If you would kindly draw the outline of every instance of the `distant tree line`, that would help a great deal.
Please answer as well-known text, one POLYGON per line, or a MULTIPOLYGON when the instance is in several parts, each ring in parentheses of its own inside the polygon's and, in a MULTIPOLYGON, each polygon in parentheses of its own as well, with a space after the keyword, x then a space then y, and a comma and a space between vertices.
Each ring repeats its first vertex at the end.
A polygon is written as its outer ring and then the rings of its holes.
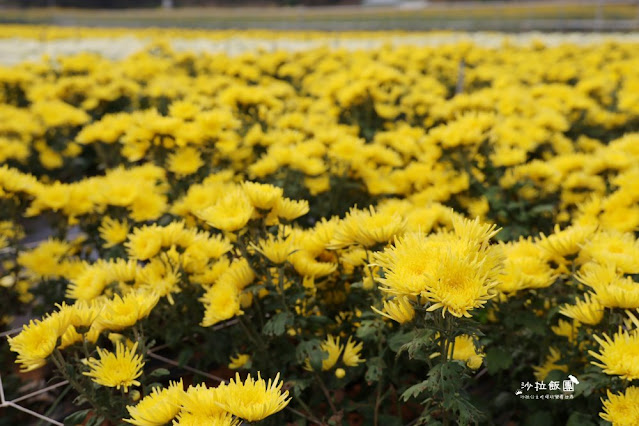
MULTIPOLYGON (((0 6, 4 5, 14 7, 45 7, 49 6, 83 8, 100 8, 104 9, 115 8, 147 8, 160 7, 163 0, 137 0, 133 1, 129 0, 0 0, 0 6)), ((294 6, 298 5, 315 6, 358 4, 362 2, 359 0, 253 0, 173 0, 174 7, 215 6, 294 6)))

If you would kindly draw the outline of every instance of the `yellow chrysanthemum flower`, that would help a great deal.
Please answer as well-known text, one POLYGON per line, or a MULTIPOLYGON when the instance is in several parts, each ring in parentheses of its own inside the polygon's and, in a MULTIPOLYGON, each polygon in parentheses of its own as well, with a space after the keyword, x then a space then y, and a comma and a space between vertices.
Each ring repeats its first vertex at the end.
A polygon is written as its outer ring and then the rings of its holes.
POLYGON ((333 335, 328 335, 326 339, 320 346, 323 351, 328 354, 327 358, 323 359, 322 364, 322 370, 326 371, 331 369, 337 362, 344 348, 340 343, 340 337, 335 338, 333 335))
POLYGON ((284 237, 274 237, 273 235, 269 235, 266 239, 261 239, 258 245, 251 244, 254 248, 272 262, 277 265, 284 263, 286 261, 290 254, 294 252, 296 248, 294 244, 294 240, 290 236, 284 237))
MULTIPOLYGON (((326 358, 322 359, 322 370, 325 371, 329 370, 334 367, 338 360, 341 354, 344 349, 344 346, 340 345, 340 338, 329 334, 326 339, 320 345, 320 349, 326 354, 326 358)), ((304 363, 304 368, 309 371, 312 371, 312 367, 308 358, 304 363)))
POLYGON ((242 368, 248 363, 251 361, 251 356, 248 354, 238 354, 235 356, 230 358, 231 361, 228 366, 228 368, 233 369, 238 369, 242 368))
POLYGON ((568 372, 568 366, 563 364, 556 364, 561 358, 561 354, 558 349, 550 346, 549 352, 543 364, 539 366, 535 366, 533 367, 535 378, 536 376, 537 380, 544 381, 547 376, 551 371, 556 370, 568 372))
POLYGON ((308 201, 304 200, 293 200, 286 198, 278 198, 276 202, 272 211, 272 215, 279 218, 289 221, 296 219, 304 215, 309 212, 309 206, 308 201))
POLYGON ((218 279, 218 284, 225 283, 233 285, 240 291, 250 284, 255 278, 255 273, 248 261, 244 257, 239 259, 234 259, 230 265, 218 279))
POLYGON ((144 289, 140 289, 126 294, 123 296, 115 295, 114 298, 106 302, 100 315, 94 323, 95 327, 100 330, 106 329, 115 331, 124 329, 133 325, 139 320, 146 317, 156 305, 160 299, 158 294, 144 289))
POLYGON ((178 284, 180 281, 181 275, 177 266, 170 261, 164 253, 162 259, 156 258, 152 259, 146 266, 139 271, 138 276, 138 281, 141 287, 150 292, 155 292, 161 297, 166 297, 172 306, 174 302, 172 294, 180 292, 181 290, 178 284))
POLYGON ((205 311, 203 320, 201 324, 204 328, 225 320, 229 319, 238 314, 242 314, 240 307, 240 296, 238 288, 234 285, 226 281, 221 281, 210 287, 200 300, 205 305, 205 311))
POLYGON ((365 362, 365 359, 360 357, 363 346, 363 342, 355 343, 350 336, 344 348, 342 358, 343 364, 350 367, 354 367, 361 363, 365 362))
POLYGON ((318 261, 313 254, 306 250, 298 250, 290 255, 288 259, 299 274, 303 276, 316 277, 316 278, 328 275, 334 272, 338 267, 337 263, 318 261))
POLYGON ((551 326, 551 329, 555 335, 566 337, 571 343, 575 340, 577 335, 578 329, 580 325, 577 321, 567 321, 560 319, 556 326, 551 326))
POLYGON ((196 172, 204 163, 197 149, 193 147, 184 147, 186 148, 181 148, 168 156, 168 170, 174 173, 178 176, 187 176, 196 172))
POLYGON ((40 320, 32 320, 29 324, 25 324, 21 332, 14 337, 8 337, 10 349, 18 354, 16 363, 21 364, 21 370, 25 372, 37 369, 45 365, 47 357, 51 355, 56 347, 58 338, 64 334, 69 325, 68 316, 55 313, 40 320))
POLYGON ((596 298, 603 307, 632 309, 639 308, 639 285, 630 277, 623 277, 613 264, 608 264, 602 265, 595 263, 588 263, 582 267, 581 272, 575 275, 578 280, 594 290, 596 298))
POLYGON ((234 381, 233 378, 220 392, 220 400, 219 405, 226 411, 238 417, 251 422, 259 421, 273 414, 278 412, 287 406, 290 401, 288 398, 288 391, 281 392, 281 388, 284 383, 279 381, 279 372, 276 376, 274 380, 269 379, 268 383, 258 374, 258 379, 254 380, 249 374, 244 382, 241 381, 238 373, 234 381))
POLYGON ((129 232, 130 227, 127 221, 118 221, 107 216, 102 221, 99 231, 100 237, 105 241, 104 248, 110 248, 125 241, 129 232))
POLYGON ((274 207, 277 202, 283 195, 283 189, 269 184, 264 184, 248 181, 242 182, 242 187, 248 197, 255 208, 262 210, 268 210, 274 207))
POLYGON ((122 387, 126 393, 129 387, 141 385, 136 379, 142 375, 142 370, 144 363, 142 359, 142 355, 136 353, 138 344, 137 341, 131 349, 127 349, 123 344, 118 342, 115 353, 110 352, 101 348, 97 348, 100 359, 91 358, 86 361, 91 371, 82 373, 92 378, 93 381, 103 386, 120 388, 122 387))
POLYGON ((127 406, 128 413, 132 417, 123 421, 138 426, 156 426, 163 425, 173 420, 181 409, 181 403, 184 392, 183 388, 182 379, 178 382, 170 382, 169 387, 159 390, 157 387, 153 388, 152 392, 141 400, 134 406, 127 406))
POLYGON ((412 305, 409 298, 404 296, 398 296, 393 299, 384 301, 383 304, 383 312, 373 307, 371 307, 373 311, 397 322, 401 324, 411 321, 415 315, 415 310, 412 305))
POLYGON ((384 268, 384 277, 378 280, 384 285, 383 290, 393 294, 412 296, 421 295, 423 299, 431 303, 427 310, 431 311, 442 308, 442 316, 447 312, 459 317, 463 316, 470 317, 470 310, 483 306, 487 300, 495 296, 496 279, 499 273, 502 259, 500 246, 489 247, 489 240, 496 232, 494 225, 480 224, 478 220, 473 221, 453 219, 454 232, 434 234, 427 237, 418 233, 407 234, 397 239, 393 245, 380 253, 375 253, 376 264, 384 268))
POLYGON ((599 414, 601 418, 609 422, 614 426, 635 426, 639 424, 639 387, 632 386, 627 388, 622 394, 613 394, 607 390, 607 400, 602 399, 603 407, 603 412, 599 414))
POLYGON ((495 289, 506 296, 513 295, 519 291, 530 288, 544 288, 552 285, 556 277, 555 273, 548 263, 548 255, 540 246, 529 239, 522 238, 518 241, 500 244, 505 256, 502 272, 498 277, 498 285, 495 289))
POLYGON ((205 221, 211 226, 218 229, 231 232, 243 228, 249 221, 253 215, 254 209, 249 198, 241 188, 237 187, 224 195, 212 206, 206 208, 196 213, 199 218, 205 221))
POLYGON ((95 302, 76 301, 73 305, 68 305, 64 302, 61 304, 55 304, 58 309, 58 314, 64 317, 64 322, 77 327, 88 327, 93 323, 100 313, 102 309, 102 306, 95 302))
POLYGON ((475 343, 475 339, 468 335, 463 335, 455 337, 454 348, 451 347, 452 354, 449 352, 449 356, 453 359, 462 361, 466 363, 468 367, 474 370, 478 369, 482 365, 484 354, 477 350, 475 343))
POLYGON ((181 414, 188 413, 198 416, 213 417, 224 415, 226 411, 220 406, 221 398, 221 393, 227 385, 223 383, 214 388, 210 388, 203 384, 189 387, 182 397, 182 410, 181 414))
POLYGON ((634 274, 639 273, 639 241, 630 233, 622 233, 609 231, 595 233, 586 244, 584 244, 579 253, 579 259, 582 263, 591 262, 595 262, 601 264, 612 265, 618 270, 624 273, 634 274))
POLYGON ((57 277, 61 275, 62 271, 62 267, 60 261, 64 256, 72 251, 72 247, 68 242, 51 239, 42 242, 35 248, 31 250, 22 252, 18 256, 17 263, 27 269, 30 275, 46 277, 57 277))
POLYGON ((432 272, 430 285, 421 294, 434 303, 426 309, 432 311, 441 308, 444 316, 447 310, 453 315, 459 317, 463 316, 468 317, 472 315, 467 311, 483 306, 495 293, 491 290, 497 283, 488 281, 480 261, 470 258, 461 258, 452 254, 442 256, 432 272))
POLYGON ((204 425, 209 426, 240 426, 240 419, 234 419, 230 413, 222 413, 215 415, 209 415, 197 414, 186 412, 180 412, 177 419, 172 421, 174 426, 200 426, 204 425))
POLYGON ((562 259, 567 256, 576 254, 579 250, 581 245, 594 233, 596 227, 592 226, 574 226, 561 230, 557 224, 553 233, 546 237, 542 232, 538 245, 548 252, 550 256, 562 259))
POLYGON ((377 211, 372 206, 368 209, 362 210, 352 209, 341 222, 337 228, 328 248, 337 249, 356 244, 366 247, 370 247, 380 243, 385 243, 402 234, 406 227, 406 221, 398 214, 388 210, 377 211))
POLYGON ((133 259, 146 260, 156 255, 162 247, 162 238, 156 225, 148 226, 146 225, 140 228, 136 228, 130 236, 129 234, 129 240, 126 244, 129 254, 133 259))
POLYGON ((636 359, 639 359, 639 330, 626 331, 621 329, 610 338, 607 334, 603 334, 603 338, 596 336, 593 338, 600 344, 600 353, 591 351, 587 352, 601 362, 592 362, 592 364, 602 368, 603 372, 610 375, 617 375, 626 380, 632 380, 639 379, 639 364, 636 359))
POLYGON ((560 307, 559 311, 561 314, 588 325, 597 325, 603 318, 604 312, 604 308, 592 294, 586 294, 583 300, 577 300, 574 305, 567 304, 560 307))

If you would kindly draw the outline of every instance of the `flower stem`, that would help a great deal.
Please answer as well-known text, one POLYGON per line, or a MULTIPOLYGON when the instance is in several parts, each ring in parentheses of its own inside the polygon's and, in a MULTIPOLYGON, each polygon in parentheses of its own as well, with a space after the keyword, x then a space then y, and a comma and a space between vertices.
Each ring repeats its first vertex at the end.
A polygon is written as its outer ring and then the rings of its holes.
POLYGON ((314 371, 314 376, 326 398, 333 414, 333 415, 337 415, 337 411, 338 411, 331 397, 327 387, 326 386, 319 373, 315 372, 314 371))

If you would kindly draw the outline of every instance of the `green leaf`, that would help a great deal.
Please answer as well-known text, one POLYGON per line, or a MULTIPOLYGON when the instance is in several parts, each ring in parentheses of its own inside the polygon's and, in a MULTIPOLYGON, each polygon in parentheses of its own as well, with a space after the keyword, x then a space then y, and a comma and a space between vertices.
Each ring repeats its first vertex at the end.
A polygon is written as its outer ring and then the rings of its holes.
POLYGON ((547 426, 553 424, 553 420, 552 416, 549 412, 545 411, 538 411, 531 415, 527 418, 524 424, 526 426, 547 426))
POLYGON ((309 379, 296 379, 293 383, 293 393, 295 397, 299 398, 304 390, 310 386, 313 380, 309 379))
POLYGON ((194 349, 190 347, 187 347, 182 350, 179 353, 176 360, 178 362, 179 366, 183 366, 187 364, 190 361, 194 354, 194 349))
POLYGON ((398 352, 401 348, 403 346, 407 344, 413 340, 416 334, 416 331, 405 332, 399 332, 394 334, 389 338, 388 343, 389 348, 394 352, 398 352))
MULTIPOLYGON (((459 361, 450 361, 443 364, 438 364, 431 369, 428 373, 428 379, 422 385, 424 390, 428 390, 430 394, 434 394, 441 395, 442 403, 442 407, 449 412, 453 413, 457 416, 459 425, 465 425, 473 423, 477 423, 485 417, 483 413, 473 405, 467 393, 463 390, 464 380, 469 378, 468 377, 464 363, 459 361)), ((419 391, 421 386, 412 390, 419 391)))
POLYGON ((568 419, 566 426, 596 426, 596 423, 592 421, 592 416, 579 412, 573 412, 568 419))
POLYGON ((84 423, 87 416, 90 412, 92 410, 88 409, 78 411, 66 417, 63 422, 65 426, 73 426, 80 425, 84 423))
POLYGON ((285 333, 288 326, 292 325, 294 319, 293 315, 287 312, 282 312, 275 315, 267 321, 263 328, 262 333, 268 336, 279 336, 285 333))
POLYGON ((490 348, 486 353, 486 364, 489 374, 495 374, 496 372, 510 368, 513 362, 512 355, 511 353, 503 349, 499 348, 490 348))
POLYGON ((386 426, 402 426, 403 424, 400 418, 396 416, 384 415, 380 415, 379 418, 379 424, 386 426))
POLYGON ((408 351, 409 357, 412 359, 418 358, 419 359, 425 359, 425 355, 431 351, 437 345, 433 338, 436 331, 428 329, 423 329, 416 332, 415 337, 409 342, 400 347, 396 356, 399 357, 404 351, 408 351))
POLYGON ((553 204, 540 204, 542 205, 537 205, 530 209, 530 213, 534 215, 537 215, 545 213, 552 213, 555 209, 555 205, 553 204))
POLYGON ((150 377, 160 377, 165 376, 170 374, 170 372, 168 369, 162 368, 158 368, 149 374, 150 377))
POLYGON ((90 418, 88 422, 86 422, 85 426, 100 426, 104 421, 104 417, 102 416, 94 416, 90 418))
POLYGON ((158 388, 158 390, 161 390, 163 387, 161 383, 157 382, 153 382, 148 385, 147 386, 149 390, 151 390, 155 388, 158 388))
POLYGON ((356 336, 360 339, 366 341, 374 340, 377 334, 379 326, 377 320, 363 320, 360 325, 356 332, 356 336))
POLYGON ((465 397, 461 397, 453 400, 453 402, 450 406, 454 411, 458 412, 459 418, 458 423, 461 425, 478 424, 485 417, 483 413, 473 405, 469 399, 465 397))
POLYGON ((383 374, 384 369, 386 365, 382 357, 373 357, 368 360, 366 364, 367 366, 367 370, 365 375, 365 379, 369 382, 375 382, 379 381, 383 374))
POLYGON ((303 364, 308 359, 313 370, 317 371, 321 370, 323 360, 328 357, 328 354, 321 350, 319 339, 311 339, 313 340, 304 341, 297 345, 296 350, 296 356, 298 363, 303 364))
POLYGON ((537 316, 532 312, 524 311, 519 313, 515 316, 513 321, 513 325, 518 326, 524 326, 526 329, 534 334, 545 335, 547 330, 546 325, 544 319, 537 316))
POLYGON ((408 399, 417 397, 428 388, 428 381, 426 380, 410 387, 403 392, 400 398, 404 401, 408 401, 408 399))

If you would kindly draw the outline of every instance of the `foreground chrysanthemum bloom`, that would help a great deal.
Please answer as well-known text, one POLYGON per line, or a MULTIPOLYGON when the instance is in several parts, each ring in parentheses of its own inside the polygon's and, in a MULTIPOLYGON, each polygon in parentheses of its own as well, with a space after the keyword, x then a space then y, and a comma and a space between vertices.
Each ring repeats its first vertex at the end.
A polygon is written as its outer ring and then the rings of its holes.
POLYGON ((226 412, 220 405, 220 395, 224 390, 226 385, 223 383, 216 387, 210 388, 203 384, 189 387, 183 395, 182 402, 182 410, 180 414, 181 415, 187 412, 197 416, 214 417, 225 414, 226 412))
POLYGON ((279 372, 276 376, 274 380, 269 379, 268 383, 258 374, 258 379, 254 380, 249 374, 244 382, 241 381, 238 373, 234 381, 233 378, 221 391, 219 395, 220 401, 218 406, 238 417, 250 421, 259 421, 273 414, 278 412, 287 406, 290 401, 288 398, 288 391, 280 392, 283 382, 279 382, 279 372))
POLYGON ((607 393, 608 399, 602 399, 603 407, 603 412, 599 414, 601 418, 612 423, 613 426, 635 426, 639 424, 639 387, 630 387, 620 394, 612 394, 609 390, 607 393))
POLYGON ((182 379, 178 382, 171 382, 168 388, 160 390, 153 388, 152 392, 141 400, 136 406, 126 406, 131 418, 123 420, 137 426, 156 426, 163 425, 174 419, 180 410, 182 398, 184 393, 182 379))
POLYGON ((384 268, 384 278, 379 279, 383 290, 392 294, 407 296, 420 296, 429 304, 426 310, 431 311, 442 308, 442 316, 447 312, 457 317, 471 317, 470 310, 480 307, 497 294, 495 288, 502 261, 502 252, 500 246, 490 246, 490 240, 497 232, 494 226, 483 224, 476 220, 453 219, 454 232, 444 232, 427 236, 420 233, 412 233, 396 240, 393 246, 375 255, 376 264, 384 268))
POLYGON ((639 354, 639 330, 623 331, 621 329, 611 338, 605 333, 602 338, 594 335, 594 339, 600 344, 601 348, 600 354, 589 350, 590 355, 598 359, 601 362, 593 362, 591 363, 603 369, 604 373, 611 375, 617 375, 624 379, 629 380, 639 379, 639 365, 636 354, 639 354))
POLYGON ((131 386, 139 386, 140 382, 135 379, 141 376, 144 363, 142 360, 142 356, 136 353, 138 343, 136 342, 131 349, 126 349, 122 343, 117 342, 115 354, 101 348, 97 348, 100 360, 93 358, 88 359, 87 364, 90 368, 89 372, 82 373, 87 376, 92 377, 93 381, 103 386, 114 387, 118 389, 123 388, 126 393, 131 386))

